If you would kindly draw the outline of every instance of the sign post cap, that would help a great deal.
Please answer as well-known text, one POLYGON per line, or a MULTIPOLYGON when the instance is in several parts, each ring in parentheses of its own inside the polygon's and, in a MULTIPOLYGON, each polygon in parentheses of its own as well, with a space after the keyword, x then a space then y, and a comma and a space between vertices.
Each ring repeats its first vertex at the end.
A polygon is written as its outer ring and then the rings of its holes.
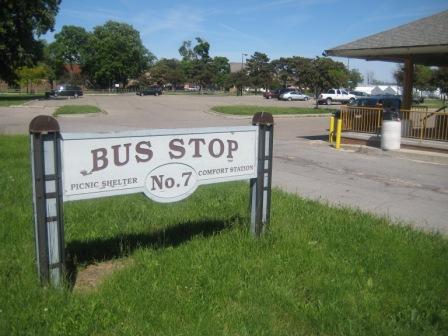
POLYGON ((255 125, 271 125, 274 123, 272 114, 267 112, 258 112, 256 113, 255 113, 252 120, 252 124, 255 125))
POLYGON ((44 115, 39 115, 31 120, 29 127, 29 132, 32 133, 39 133, 58 132, 60 131, 60 127, 58 121, 54 118, 50 116, 44 115))

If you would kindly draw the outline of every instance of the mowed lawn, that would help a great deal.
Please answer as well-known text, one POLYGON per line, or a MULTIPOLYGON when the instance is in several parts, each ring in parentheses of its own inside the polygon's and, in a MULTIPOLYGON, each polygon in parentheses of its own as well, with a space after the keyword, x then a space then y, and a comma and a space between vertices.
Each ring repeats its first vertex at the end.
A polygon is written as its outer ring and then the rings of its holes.
POLYGON ((231 105, 227 106, 215 106, 211 109, 216 112, 233 115, 252 115, 258 112, 266 112, 270 113, 274 115, 315 115, 328 114, 333 113, 339 110, 334 109, 324 108, 314 109, 316 108, 301 107, 290 107, 267 106, 245 105, 231 105))
POLYGON ((0 107, 4 107, 20 105, 29 101, 35 100, 38 99, 43 99, 45 95, 41 94, 0 94, 0 107))
POLYGON ((65 231, 68 266, 73 278, 82 273, 87 265, 104 261, 119 260, 124 266, 116 270, 92 291, 73 290, 69 282, 64 289, 41 288, 37 281, 32 216, 32 191, 30 175, 28 138, 24 136, 1 136, 0 144, 0 335, 448 335, 448 242, 446 237, 419 232, 355 210, 334 208, 274 190, 270 229, 261 239, 255 239, 248 233, 248 205, 249 187, 247 183, 231 183, 202 187, 188 199, 175 204, 156 204, 142 195, 113 197, 65 204, 65 231))
POLYGON ((90 105, 64 105, 57 108, 53 115, 56 116, 61 115, 82 114, 86 114, 97 113, 101 112, 101 109, 96 106, 90 105))

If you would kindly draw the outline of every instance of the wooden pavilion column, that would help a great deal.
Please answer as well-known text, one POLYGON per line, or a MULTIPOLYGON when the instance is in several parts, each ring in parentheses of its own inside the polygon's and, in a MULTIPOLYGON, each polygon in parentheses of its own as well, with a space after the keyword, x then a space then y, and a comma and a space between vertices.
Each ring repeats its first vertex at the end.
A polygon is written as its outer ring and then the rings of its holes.
POLYGON ((413 87, 414 65, 411 55, 405 59, 404 66, 404 72, 403 95, 403 101, 402 108, 409 111, 412 105, 413 87))

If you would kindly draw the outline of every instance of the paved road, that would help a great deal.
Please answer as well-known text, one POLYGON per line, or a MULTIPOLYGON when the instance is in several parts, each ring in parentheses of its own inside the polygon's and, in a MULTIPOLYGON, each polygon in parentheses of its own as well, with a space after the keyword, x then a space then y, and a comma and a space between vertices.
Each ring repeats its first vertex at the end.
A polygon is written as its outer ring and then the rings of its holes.
MULTIPOLYGON (((435 230, 444 233, 448 233, 448 160, 446 156, 441 156, 432 162, 432 157, 411 155, 397 155, 375 150, 361 152, 351 149, 336 151, 321 139, 327 133, 328 117, 294 118, 276 118, 274 149, 275 153, 273 185, 302 196, 344 206, 349 206, 389 217, 429 231, 435 230)), ((35 116, 41 114, 51 114, 57 106, 64 104, 94 104, 103 109, 105 113, 93 116, 81 116, 59 117, 62 131, 105 131, 150 128, 195 127, 229 125, 250 125, 250 118, 232 118, 210 113, 210 107, 217 105, 251 105, 310 106, 311 102, 280 102, 276 100, 265 100, 260 97, 214 97, 184 96, 138 97, 130 94, 129 96, 89 96, 76 100, 37 101, 24 108, 0 108, 0 133, 26 133, 29 121, 35 116)))

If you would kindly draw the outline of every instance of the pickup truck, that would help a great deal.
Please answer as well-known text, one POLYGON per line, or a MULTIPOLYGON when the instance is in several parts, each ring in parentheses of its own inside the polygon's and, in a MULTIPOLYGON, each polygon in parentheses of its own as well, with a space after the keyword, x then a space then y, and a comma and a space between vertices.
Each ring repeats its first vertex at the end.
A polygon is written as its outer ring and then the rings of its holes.
POLYGON ((352 94, 349 94, 346 90, 342 89, 330 89, 327 93, 323 93, 319 95, 318 99, 318 103, 321 104, 325 104, 330 105, 334 102, 339 102, 343 104, 351 103, 356 100, 356 96, 352 94))

